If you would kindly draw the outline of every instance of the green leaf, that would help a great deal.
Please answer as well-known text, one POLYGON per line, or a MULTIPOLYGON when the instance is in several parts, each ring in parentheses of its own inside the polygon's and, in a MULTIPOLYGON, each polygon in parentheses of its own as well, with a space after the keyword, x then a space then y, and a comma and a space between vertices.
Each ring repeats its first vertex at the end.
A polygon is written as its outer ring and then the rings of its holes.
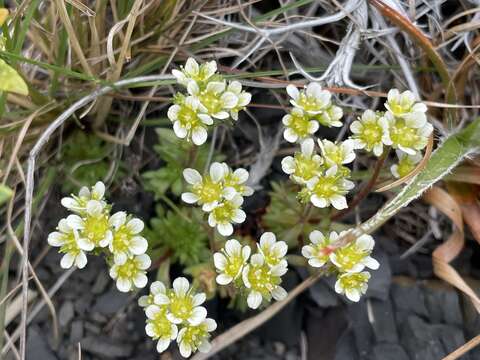
POLYGON ((8 187, 4 185, 0 184, 0 205, 1 205, 10 199, 13 194, 13 191, 8 187))
POLYGON ((19 75, 17 71, 7 64, 4 60, 0 59, 0 91, 11 92, 16 93, 22 95, 28 95, 28 87, 23 78, 19 75))

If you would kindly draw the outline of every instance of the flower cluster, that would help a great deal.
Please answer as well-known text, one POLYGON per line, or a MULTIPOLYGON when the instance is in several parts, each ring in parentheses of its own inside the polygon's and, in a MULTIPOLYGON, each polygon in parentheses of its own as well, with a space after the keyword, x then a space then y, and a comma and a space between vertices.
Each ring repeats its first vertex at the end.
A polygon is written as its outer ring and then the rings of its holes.
POLYGON ((291 179, 303 187, 300 193, 301 200, 309 201, 315 206, 321 208, 332 206, 338 210, 346 208, 347 204, 345 196, 355 185, 349 180, 350 171, 345 165, 353 161, 355 157, 353 142, 352 140, 347 140, 342 142, 334 143, 327 140, 319 140, 318 142, 322 155, 315 153, 315 144, 313 139, 306 139, 301 144, 301 151, 295 153, 293 157, 289 155, 282 160, 282 169, 285 173, 290 175, 291 179))
POLYGON ((291 99, 290 102, 293 107, 288 114, 283 117, 282 121, 285 126, 284 136, 285 140, 292 143, 303 140, 310 137, 319 129, 320 125, 331 127, 341 127, 343 123, 339 120, 343 117, 343 112, 341 108, 332 104, 330 92, 322 89, 318 83, 312 82, 306 86, 304 90, 298 90, 296 86, 292 85, 288 85, 286 90, 291 99))
POLYGON ((110 216, 111 206, 104 200, 105 186, 102 182, 97 182, 92 188, 82 187, 78 195, 63 198, 60 203, 74 214, 60 220, 56 230, 48 235, 48 242, 51 246, 60 247, 59 252, 64 254, 61 260, 61 267, 66 269, 75 266, 82 269, 87 263, 86 253, 94 251, 96 253, 103 252, 107 257, 107 261, 111 263, 110 275, 116 282, 117 288, 124 293, 136 288, 142 288, 146 286, 147 282, 146 270, 150 267, 151 261, 146 252, 148 245, 147 240, 140 235, 144 226, 142 221, 121 211, 110 216))
POLYGON ((375 259, 370 256, 374 246, 374 240, 369 234, 363 234, 354 241, 347 244, 341 247, 336 247, 335 242, 342 237, 348 235, 348 231, 344 231, 339 234, 333 231, 326 235, 316 229, 309 234, 310 244, 306 245, 302 248, 302 255, 308 259, 308 264, 313 267, 319 268, 329 265, 336 269, 337 273, 337 280, 335 284, 335 291, 340 294, 345 294, 348 299, 355 302, 359 301, 361 295, 365 293, 368 287, 368 281, 371 275, 363 269, 367 268, 375 270, 379 268, 379 264, 375 259))
POLYGON ((157 350, 160 354, 167 349, 171 341, 177 340, 180 352, 183 357, 188 357, 195 351, 208 352, 211 347, 209 341, 210 337, 210 333, 216 329, 217 325, 213 319, 207 318, 207 311, 202 305, 206 299, 205 293, 195 293, 194 289, 190 286, 189 281, 183 277, 178 277, 173 282, 173 288, 167 289, 161 281, 156 281, 151 284, 149 295, 143 296, 139 299, 139 305, 144 308, 147 317, 145 330, 148 336, 157 342, 157 350))
POLYGON ((187 88, 187 94, 177 93, 174 97, 174 103, 169 109, 167 115, 172 122, 174 131, 177 136, 191 141, 196 145, 202 145, 208 137, 207 127, 213 125, 215 120, 224 120, 230 118, 237 121, 239 111, 243 110, 251 102, 251 94, 242 90, 242 85, 237 81, 227 82, 217 71, 217 62, 212 61, 199 65, 193 58, 189 58, 181 69, 171 71, 178 83, 187 88))
POLYGON ((275 235, 270 232, 266 232, 261 236, 260 241, 257 245, 257 252, 251 256, 251 249, 248 245, 242 246, 237 240, 233 239, 227 241, 221 251, 214 254, 214 264, 218 273, 216 280, 219 285, 227 285, 231 283, 237 288, 248 292, 247 303, 250 308, 256 309, 261 305, 263 301, 270 302, 272 297, 277 301, 282 300, 287 296, 287 292, 280 285, 282 281, 281 278, 287 271, 288 265, 285 257, 288 250, 287 244, 282 241, 276 241, 275 235))
POLYGON ((209 213, 208 222, 211 227, 216 227, 219 233, 224 236, 230 236, 233 232, 233 227, 232 223, 244 223, 246 216, 245 212, 241 208, 244 196, 249 196, 253 194, 253 189, 246 185, 249 175, 248 171, 242 168, 237 169, 234 171, 225 163, 220 163, 216 162, 211 164, 208 174, 202 175, 195 169, 188 168, 183 171, 183 175, 186 181, 191 187, 190 192, 186 192, 182 194, 182 200, 187 203, 192 204, 196 203, 200 205, 205 212, 209 213))

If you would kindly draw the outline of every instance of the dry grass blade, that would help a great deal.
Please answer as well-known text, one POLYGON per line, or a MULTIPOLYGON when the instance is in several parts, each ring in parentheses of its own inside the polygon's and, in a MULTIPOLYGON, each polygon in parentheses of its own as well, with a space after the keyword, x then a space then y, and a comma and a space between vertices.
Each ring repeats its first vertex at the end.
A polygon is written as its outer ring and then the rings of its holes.
POLYGON ((424 194, 423 199, 434 206, 448 217, 452 221, 455 226, 454 230, 448 239, 433 252, 432 257, 434 272, 437 276, 460 290, 469 296, 478 312, 480 312, 480 300, 473 290, 468 285, 457 272, 449 263, 458 256, 464 246, 464 233, 462 212, 457 202, 444 190, 438 187, 434 187, 424 194))
POLYGON ((465 354, 480 344, 480 335, 477 335, 466 343, 442 359, 443 360, 454 360, 458 359, 465 354))

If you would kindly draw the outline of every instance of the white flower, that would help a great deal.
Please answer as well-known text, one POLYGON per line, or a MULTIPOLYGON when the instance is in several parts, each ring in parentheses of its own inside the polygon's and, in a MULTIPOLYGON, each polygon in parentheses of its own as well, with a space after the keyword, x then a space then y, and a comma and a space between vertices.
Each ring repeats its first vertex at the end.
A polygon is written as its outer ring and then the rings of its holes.
POLYGON ((425 122, 421 126, 419 122, 405 120, 404 118, 394 116, 388 111, 385 116, 389 124, 389 133, 393 148, 397 149, 397 148, 410 155, 415 155, 418 151, 423 149, 427 145, 429 137, 433 131, 433 127, 429 122, 425 122))
POLYGON ((73 195, 70 197, 65 197, 61 199, 61 204, 66 208, 71 211, 81 215, 85 213, 88 201, 92 200, 96 200, 105 205, 104 198, 105 190, 105 186, 103 182, 99 181, 90 189, 85 186, 80 189, 78 196, 73 195))
MULTIPOLYGON (((363 234, 354 241, 336 250, 330 254, 330 261, 342 272, 346 272, 357 273, 361 271, 366 267, 375 270, 379 268, 379 262, 370 256, 373 249, 375 242, 371 236, 367 234, 363 234)), ((343 237, 348 231, 344 231, 338 236, 343 237)))
POLYGON ((290 103, 295 107, 301 109, 310 115, 317 115, 322 113, 330 106, 331 102, 331 96, 330 92, 326 90, 322 90, 321 85, 317 83, 313 82, 306 86, 305 90, 299 91, 296 86, 291 84, 286 87, 287 92, 291 98, 290 103))
POLYGON ((370 273, 366 272, 361 272, 357 273, 346 273, 339 275, 335 284, 335 291, 340 294, 345 294, 350 301, 357 302, 360 300, 361 295, 365 294, 367 290, 368 286, 368 281, 370 278, 370 273))
POLYGON ((145 254, 138 255, 129 257, 123 264, 114 264, 110 269, 110 276, 116 281, 116 285, 119 291, 124 292, 128 292, 135 288, 142 288, 146 286, 148 281, 146 274, 146 270, 151 266, 151 260, 149 256, 145 254))
POLYGON ((202 83, 207 81, 216 73, 217 69, 217 65, 215 61, 211 61, 200 65, 192 58, 188 58, 184 67, 181 67, 181 71, 177 70, 172 70, 172 73, 177 80, 178 83, 186 87, 190 81, 202 83))
POLYGON ((145 327, 146 334, 154 340, 158 340, 156 349, 160 353, 164 352, 168 347, 171 341, 176 339, 178 334, 178 330, 177 326, 169 321, 167 317, 167 308, 163 306, 149 305, 145 310, 147 317, 147 323, 145 327))
POLYGON ((285 128, 283 135, 286 141, 293 143, 299 140, 305 139, 314 134, 319 128, 319 124, 317 120, 313 119, 308 115, 301 109, 297 108, 292 108, 290 113, 285 115, 282 119, 282 123, 284 124, 285 128))
POLYGON ((128 257, 132 255, 139 255, 145 253, 148 247, 148 241, 138 234, 144 229, 144 223, 140 219, 134 218, 127 221, 127 216, 125 212, 121 211, 111 216, 108 223, 114 228, 112 240, 109 245, 109 249, 114 256, 114 262, 119 265, 124 264, 128 257))
POLYGON ((307 182, 307 187, 311 194, 310 200, 314 206, 321 208, 331 205, 338 210, 344 209, 348 207, 345 196, 354 186, 354 184, 339 173, 336 164, 326 171, 324 175, 313 178, 307 182))
POLYGON ((187 279, 183 277, 179 277, 174 280, 173 285, 173 289, 169 294, 169 310, 167 317, 172 323, 177 324, 187 323, 195 326, 200 324, 205 320, 207 313, 206 309, 200 305, 204 303, 206 299, 206 295, 204 293, 200 293, 193 295, 193 289, 190 288, 190 285, 187 279))
POLYGON ((217 162, 210 165, 209 175, 202 176, 197 170, 188 168, 183 171, 183 175, 185 179, 192 187, 190 192, 183 193, 181 197, 183 201, 189 204, 199 203, 204 211, 210 211, 218 205, 223 198, 230 199, 235 195, 235 191, 231 188, 224 188, 223 183, 226 173, 225 167, 221 164, 217 162))
POLYGON ((242 247, 240 243, 235 239, 231 239, 226 242, 224 247, 221 251, 214 254, 214 264, 219 274, 216 278, 216 282, 221 285, 226 285, 237 279, 240 275, 250 256, 251 250, 248 245, 242 247))
MULTIPOLYGON (((78 243, 79 237, 79 228, 75 224, 77 223, 70 221, 68 219, 61 219, 57 227, 57 231, 53 232, 48 235, 48 242, 51 246, 60 247, 59 252, 64 254, 60 264, 62 268, 67 269, 71 267, 75 264, 79 269, 84 268, 87 263, 87 258, 84 252, 80 247, 78 243)), ((79 217, 76 215, 71 215, 68 217, 79 217)))
POLYGON ((201 106, 200 102, 196 97, 190 96, 185 97, 181 96, 177 98, 176 103, 169 108, 167 114, 168 118, 173 122, 173 128, 176 135, 180 138, 189 140, 191 139, 195 145, 202 145, 207 139, 208 135, 206 127, 208 125, 213 125, 213 120, 209 115, 205 114, 200 111, 201 106))
POLYGON ((283 171, 291 176, 292 180, 300 184, 303 184, 310 180, 314 177, 321 173, 323 160, 321 156, 317 154, 314 154, 314 143, 313 139, 306 139, 301 144, 301 152, 296 152, 294 157, 290 156, 283 158, 281 163, 283 171))
POLYGON ((337 143, 334 143, 326 139, 322 140, 318 139, 318 143, 322 151, 323 156, 326 161, 330 166, 335 165, 339 166, 350 163, 355 159, 354 145, 354 141, 350 139, 337 143))
POLYGON ((237 95, 229 91, 226 91, 226 81, 210 81, 204 90, 200 89, 197 83, 193 82, 190 82, 187 87, 189 94, 199 99, 200 103, 200 108, 203 112, 216 119, 226 119, 230 116, 229 112, 237 106, 238 102, 237 95))
POLYGON ((139 306, 144 307, 144 308, 150 305, 164 305, 170 302, 169 301, 166 291, 165 285, 160 281, 156 281, 150 284, 150 293, 139 298, 138 302, 139 306), (155 301, 155 296, 157 296, 157 301, 155 301))
POLYGON ((287 297, 287 292, 280 286, 281 278, 287 271, 287 262, 280 262, 277 266, 269 267, 266 263, 262 254, 258 253, 251 256, 250 264, 245 266, 242 272, 242 277, 245 287, 250 290, 247 299, 247 303, 250 308, 257 309, 261 304, 263 300, 270 301, 272 297, 278 301, 282 300, 287 297))
POLYGON ((303 256, 308 259, 308 264, 313 267, 319 268, 325 265, 329 260, 330 255, 333 251, 333 249, 330 245, 338 239, 338 233, 332 231, 327 238, 321 231, 315 230, 310 233, 309 237, 311 244, 303 246, 302 251, 303 256))
POLYGON ((374 155, 378 157, 383 153, 383 146, 386 145, 388 146, 392 144, 389 133, 389 127, 388 122, 384 116, 380 116, 371 110, 366 110, 362 115, 362 117, 355 121, 350 125, 350 129, 354 135, 352 136, 356 149, 364 149, 370 152, 373 151, 374 155))
POLYGON ((323 112, 319 114, 314 117, 321 125, 329 127, 339 127, 343 126, 342 122, 340 120, 343 116, 343 109, 335 105, 329 105, 323 112))
POLYGON ((239 111, 244 110, 246 106, 250 103, 252 95, 248 92, 242 90, 242 84, 238 81, 232 81, 227 87, 227 91, 236 95, 237 99, 237 104, 230 111, 230 115, 235 121, 238 120, 238 115, 239 111))
POLYGON ((219 233, 224 236, 230 236, 233 232, 233 227, 232 223, 242 223, 246 220, 246 215, 244 211, 240 209, 240 208, 243 203, 243 199, 240 195, 236 195, 230 200, 225 200, 212 209, 210 213, 208 218, 208 222, 211 227, 216 227, 219 233))
POLYGON ((228 189, 226 190, 228 194, 232 193, 233 191, 237 194, 243 196, 251 196, 254 191, 251 187, 247 186, 246 183, 249 177, 249 172, 245 169, 239 168, 233 171, 231 169, 226 163, 222 163, 224 170, 223 186, 227 188, 231 188, 232 190, 228 189))
POLYGON ((189 325, 181 329, 178 334, 177 341, 179 345, 180 354, 187 359, 191 354, 197 350, 203 353, 207 353, 211 350, 211 345, 209 341, 210 337, 210 332, 213 332, 217 327, 215 320, 209 318, 205 318, 200 324, 196 325, 189 325))
POLYGON ((260 242, 261 243, 257 244, 259 252, 262 254, 266 264, 271 267, 278 266, 281 262, 286 264, 285 255, 287 254, 288 248, 287 244, 283 241, 276 241, 276 237, 274 233, 270 232, 264 232, 260 238, 260 242))
POLYGON ((79 244, 81 248, 88 251, 95 247, 105 247, 109 245, 112 240, 113 236, 111 229, 111 225, 109 222, 109 218, 105 204, 97 200, 89 200, 86 205, 85 215, 83 217, 77 216, 71 216, 67 218, 71 226, 80 229, 82 234, 79 240, 79 244))
POLYGON ((391 113, 394 117, 399 117, 404 119, 409 127, 420 128, 424 126, 427 122, 426 113, 427 109, 426 105, 420 102, 415 102, 417 101, 415 96, 412 92, 408 90, 401 93, 396 89, 392 89, 388 92, 386 105, 385 106, 390 114, 391 113))
POLYGON ((391 172, 395 178, 401 178, 407 175, 413 171, 416 166, 422 159, 422 155, 419 151, 414 155, 410 155, 403 152, 397 149, 396 153, 399 160, 398 164, 395 164, 390 167, 391 172))

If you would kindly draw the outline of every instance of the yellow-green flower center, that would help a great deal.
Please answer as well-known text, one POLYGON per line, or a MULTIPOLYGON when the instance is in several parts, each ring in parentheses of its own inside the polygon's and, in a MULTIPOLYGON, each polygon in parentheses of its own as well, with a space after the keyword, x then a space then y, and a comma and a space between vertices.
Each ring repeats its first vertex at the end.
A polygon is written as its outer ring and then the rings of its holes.
POLYGON ((357 289, 361 288, 364 284, 368 282, 368 275, 361 273, 353 273, 346 275, 342 276, 339 280, 342 288, 347 289, 357 289))
POLYGON ((357 247, 355 243, 350 244, 350 245, 340 248, 335 251, 335 256, 336 262, 338 267, 344 271, 347 271, 351 269, 368 255, 368 252, 362 250, 357 247))
POLYGON ((104 214, 96 216, 91 215, 87 215, 84 221, 84 228, 83 232, 89 240, 93 242, 97 247, 100 242, 104 239, 106 234, 110 227, 108 220, 108 216, 104 214))
POLYGON ((80 248, 79 248, 75 237, 73 232, 72 232, 68 234, 62 234, 62 238, 64 242, 60 248, 59 252, 62 253, 69 253, 75 256, 77 256, 80 252, 80 248))
POLYGON ((115 252, 125 252, 129 249, 130 243, 132 239, 132 235, 128 228, 127 229, 126 225, 122 225, 114 232, 112 244, 113 250, 115 252))
POLYGON ((322 197, 328 198, 336 194, 341 194, 341 189, 336 182, 338 182, 337 177, 333 176, 324 176, 319 178, 318 182, 315 185, 313 191, 317 196, 322 197))
POLYGON ((202 182, 193 186, 193 193, 199 197, 202 203, 208 203, 219 200, 221 198, 222 190, 222 184, 215 182, 207 175, 204 178, 202 182))
POLYGON ((187 294, 183 296, 175 294, 173 291, 170 295, 170 311, 175 317, 184 321, 188 320, 192 314, 193 308, 194 308, 193 303, 193 299, 191 295, 187 294))
POLYGON ((226 256, 227 260, 224 271, 225 274, 233 278, 235 278, 239 273, 241 269, 244 264, 244 260, 243 259, 240 255, 235 255, 237 256, 226 256))
POLYGON ((270 292, 280 283, 280 278, 272 275, 268 266, 264 265, 262 266, 253 266, 249 269, 247 277, 252 289, 259 292, 265 296, 269 296, 270 292))
POLYGON ((415 168, 415 163, 407 156, 405 156, 399 161, 397 170, 399 175, 401 178, 407 175, 415 168))
POLYGON ((321 108, 321 104, 318 103, 316 98, 313 96, 308 96, 303 92, 301 92, 299 98, 297 102, 305 111, 318 111, 322 110, 321 108))
POLYGON ((197 127, 201 123, 200 119, 199 119, 196 111, 189 107, 183 104, 184 105, 180 105, 180 109, 178 112, 178 119, 181 125, 187 129, 191 129, 197 127))
POLYGON ((379 124, 375 123, 363 123, 362 133, 358 134, 359 139, 363 141, 366 145, 367 150, 371 150, 374 146, 382 141, 383 132, 382 128, 379 124))
POLYGON ((224 203, 215 208, 212 212, 215 219, 218 223, 221 223, 230 222, 234 215, 237 208, 230 202, 229 201, 225 201, 224 203))
POLYGON ((170 322, 166 316, 167 311, 166 307, 162 307, 160 311, 155 314, 154 319, 148 319, 146 323, 152 324, 154 331, 155 335, 153 338, 154 340, 165 337, 170 337, 172 331, 172 327, 170 322))
POLYGON ((395 124, 390 127, 390 136, 392 141, 394 145, 399 145, 406 148, 413 148, 421 140, 419 135, 417 134, 417 130, 406 125, 405 121, 401 119, 396 119, 395 124))
POLYGON ((244 185, 239 183, 239 180, 237 176, 236 176, 231 172, 227 174, 224 179, 224 186, 226 187, 230 187, 234 188, 237 192, 241 194, 244 192, 245 188, 245 186, 244 185))
POLYGON ((312 252, 315 258, 322 262, 326 262, 329 260, 329 256, 332 251, 331 250, 325 243, 319 243, 317 244, 310 244, 313 248, 313 252, 312 252))
POLYGON ((301 153, 297 153, 295 156, 295 170, 294 175, 300 177, 306 181, 317 175, 321 168, 321 164, 317 161, 316 161, 311 157, 306 156, 301 153))
POLYGON ((290 123, 288 126, 289 127, 294 131, 296 135, 302 138, 308 137, 309 133, 310 121, 308 117, 305 114, 299 115, 295 113, 290 113, 291 118, 290 123))
POLYGON ((340 165, 344 159, 344 155, 340 146, 335 145, 325 150, 325 155, 329 160, 335 164, 336 164, 340 165))
POLYGON ((203 106, 207 108, 209 114, 215 114, 219 112, 223 109, 223 104, 221 100, 220 99, 219 95, 212 92, 203 91, 200 95, 200 100, 203 106))
POLYGON ((182 338, 182 342, 184 342, 188 344, 194 349, 198 348, 204 340, 208 338, 209 336, 206 325, 202 323, 202 324, 195 326, 191 326, 191 325, 185 328, 186 329, 184 333, 182 338))
POLYGON ((129 258, 123 265, 119 265, 117 268, 118 277, 121 278, 125 278, 132 279, 136 276, 139 271, 137 260, 134 258, 129 258))
POLYGON ((413 104, 409 101, 403 101, 398 102, 396 101, 392 101, 388 103, 390 110, 393 114, 398 116, 406 113, 410 112, 411 108, 413 104))

